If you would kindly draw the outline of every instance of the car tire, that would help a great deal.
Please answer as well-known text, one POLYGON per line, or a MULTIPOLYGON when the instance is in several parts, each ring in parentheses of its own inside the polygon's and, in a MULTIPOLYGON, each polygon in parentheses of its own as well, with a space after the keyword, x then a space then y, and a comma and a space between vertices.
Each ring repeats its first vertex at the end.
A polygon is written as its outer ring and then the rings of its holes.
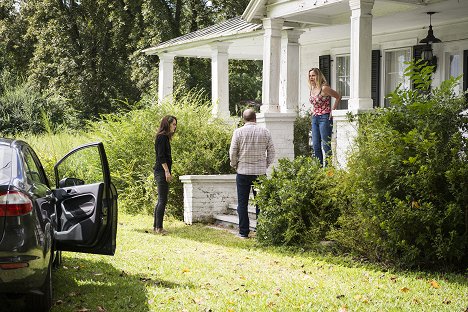
POLYGON ((26 306, 28 307, 28 311, 41 312, 48 312, 52 305, 52 264, 49 265, 46 278, 44 283, 40 289, 43 293, 42 295, 36 294, 31 294, 27 295, 26 300, 26 306))

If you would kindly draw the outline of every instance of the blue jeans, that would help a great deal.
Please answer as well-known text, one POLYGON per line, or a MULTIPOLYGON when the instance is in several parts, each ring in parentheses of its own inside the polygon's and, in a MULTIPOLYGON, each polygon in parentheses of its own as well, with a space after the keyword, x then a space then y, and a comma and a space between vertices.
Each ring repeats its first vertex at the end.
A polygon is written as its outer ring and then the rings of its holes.
POLYGON ((169 185, 167 181, 166 182, 165 171, 154 171, 154 176, 157 183, 158 196, 158 200, 154 210, 154 223, 153 228, 163 228, 163 221, 165 210, 167 203, 168 199, 169 185))
POLYGON ((327 158, 331 153, 331 144, 332 124, 332 120, 330 120, 330 114, 323 114, 325 115, 312 116, 312 142, 313 146, 314 156, 318 158, 322 167, 324 162, 324 154, 327 158))
MULTIPOLYGON (((236 174, 236 181, 238 202, 237 211, 239 219, 239 234, 242 236, 248 236, 250 231, 250 227, 248 213, 248 204, 250 193, 251 188, 255 197, 256 192, 253 186, 253 182, 259 177, 256 175, 248 175, 236 174)), ((256 212, 258 215, 258 207, 256 212)))

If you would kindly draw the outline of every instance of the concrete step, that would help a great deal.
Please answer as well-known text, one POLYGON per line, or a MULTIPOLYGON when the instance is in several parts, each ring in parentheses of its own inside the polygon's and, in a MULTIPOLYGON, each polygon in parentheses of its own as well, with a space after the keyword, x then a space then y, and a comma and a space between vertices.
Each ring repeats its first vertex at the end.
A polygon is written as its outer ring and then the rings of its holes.
MULTIPOLYGON (((248 206, 248 211, 249 219, 254 220, 256 219, 256 207, 250 204, 248 206)), ((237 216, 237 204, 229 204, 227 213, 225 214, 231 214, 237 216)))
MULTIPOLYGON (((214 216, 216 226, 217 225, 219 225, 225 227, 232 228, 236 228, 237 230, 239 222, 237 214, 236 215, 230 214, 220 214, 214 216)), ((257 221, 253 218, 249 218, 250 220, 250 227, 251 231, 256 229, 257 221)))

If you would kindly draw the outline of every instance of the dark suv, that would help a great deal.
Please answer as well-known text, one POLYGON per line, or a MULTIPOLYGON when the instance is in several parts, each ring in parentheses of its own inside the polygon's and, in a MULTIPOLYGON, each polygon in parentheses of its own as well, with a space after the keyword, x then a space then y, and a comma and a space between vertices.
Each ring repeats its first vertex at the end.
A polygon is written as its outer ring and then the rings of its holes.
POLYGON ((74 149, 57 162, 54 169, 56 183, 54 190, 50 187, 48 179, 42 165, 33 149, 23 141, 0 138, 0 296, 7 298, 22 298, 27 311, 49 311, 52 301, 52 285, 51 272, 54 265, 58 266, 61 261, 61 251, 71 251, 113 255, 116 247, 117 217, 117 192, 111 181, 108 163, 103 144, 99 142, 84 145, 74 149))

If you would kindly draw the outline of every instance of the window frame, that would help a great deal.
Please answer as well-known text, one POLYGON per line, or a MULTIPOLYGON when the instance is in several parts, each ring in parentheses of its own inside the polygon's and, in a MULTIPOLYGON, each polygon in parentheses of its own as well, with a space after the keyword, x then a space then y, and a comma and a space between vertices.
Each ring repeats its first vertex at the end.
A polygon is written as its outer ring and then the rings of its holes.
MULTIPOLYGON (((380 107, 388 107, 387 100, 386 96, 394 90, 386 90, 387 86, 387 80, 389 76, 389 72, 387 64, 388 53, 396 52, 401 51, 406 51, 410 58, 404 61, 411 61, 413 58, 414 49, 410 46, 403 46, 401 47, 395 47, 382 50, 382 56, 383 60, 382 65, 381 82, 381 94, 380 107)), ((410 81, 408 77, 408 88, 412 89, 411 79, 410 81)), ((403 74, 400 78, 404 78, 403 74)), ((404 71, 406 69, 403 69, 403 73, 404 71)))

